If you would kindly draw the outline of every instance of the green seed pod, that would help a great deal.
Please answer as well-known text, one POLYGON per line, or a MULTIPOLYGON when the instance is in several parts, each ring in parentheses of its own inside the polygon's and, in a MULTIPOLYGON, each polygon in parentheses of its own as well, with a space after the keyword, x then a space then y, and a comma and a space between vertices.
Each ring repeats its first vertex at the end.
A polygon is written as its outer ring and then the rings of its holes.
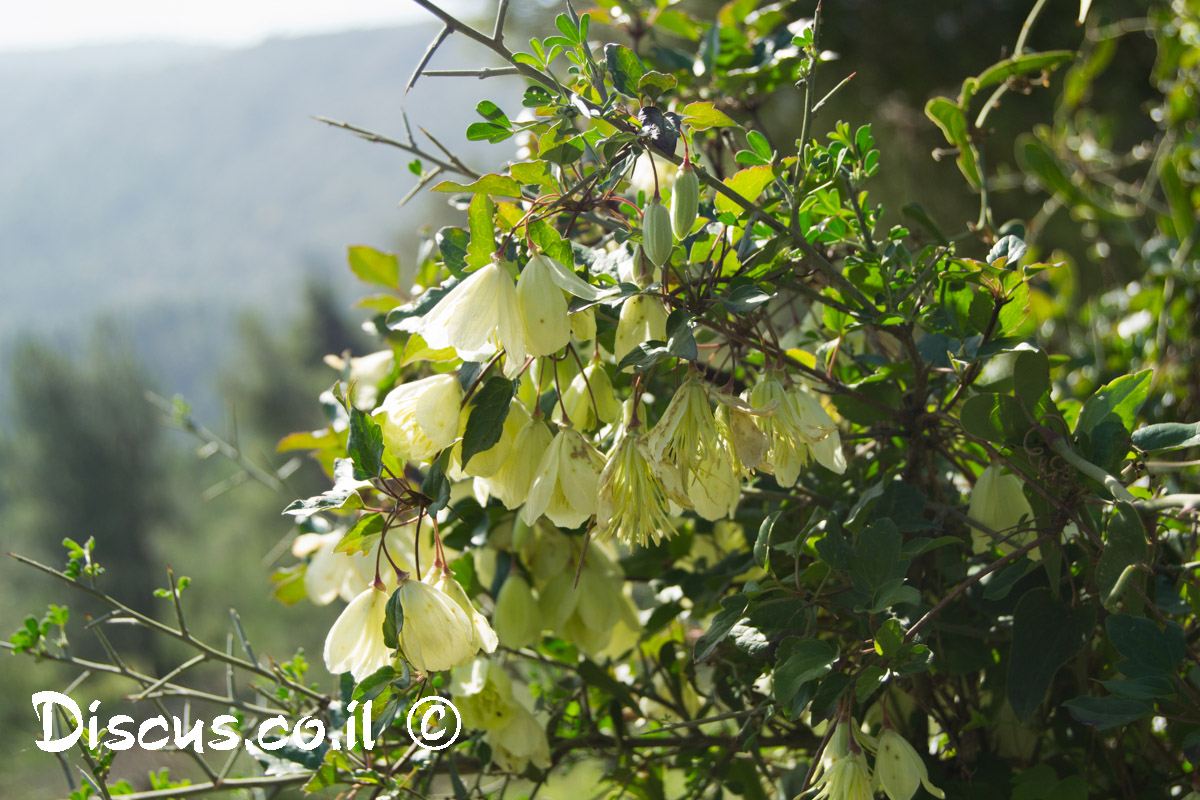
POLYGON ((685 162, 675 181, 671 201, 672 229, 676 239, 683 240, 689 233, 698 215, 699 195, 699 181, 690 162, 685 162))
POLYGON ((643 224, 643 251, 647 258, 657 267, 661 267, 669 258, 673 244, 670 215, 665 206, 656 198, 647 203, 644 211, 643 224))

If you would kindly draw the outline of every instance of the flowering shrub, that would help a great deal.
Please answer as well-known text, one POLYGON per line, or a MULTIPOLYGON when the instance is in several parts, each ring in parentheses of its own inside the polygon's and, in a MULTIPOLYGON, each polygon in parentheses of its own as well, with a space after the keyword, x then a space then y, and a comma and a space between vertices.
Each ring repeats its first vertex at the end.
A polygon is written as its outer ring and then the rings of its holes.
MULTIPOLYGON (((350 251, 355 274, 388 293, 371 301, 380 352, 337 358, 329 427, 282 444, 311 451, 332 479, 330 490, 287 507, 298 523, 297 565, 277 576, 283 600, 349 601, 325 641, 324 668, 341 678, 340 693, 194 642, 182 627, 167 630, 210 657, 276 682, 284 713, 344 720, 348 701, 373 700, 372 750, 281 748, 247 786, 337 787, 375 796, 565 793, 575 769, 598 796, 828 798, 1170 796, 1193 790, 1200 729, 1197 633, 1195 474, 1153 455, 1200 445, 1196 406, 1179 403, 1197 380, 1179 352, 1195 348, 1197 159, 1194 103, 1199 23, 1190 3, 1154 12, 1166 106, 1154 156, 1158 179, 1104 178, 1102 153, 1078 144, 1095 119, 1079 110, 1102 57, 1133 25, 1088 23, 1084 50, 1030 51, 1024 41, 1043 4, 1037 3, 1012 54, 927 106, 981 207, 953 237, 914 210, 914 229, 888 222, 865 188, 884 163, 868 125, 817 136, 817 111, 834 85, 819 60, 819 21, 739 0, 705 21, 669 5, 559 14, 554 35, 513 52, 503 34, 504 2, 491 36, 420 0, 447 28, 499 53, 526 82, 521 118, 484 101, 468 138, 522 142, 525 157, 489 174, 408 141, 420 182, 461 201, 465 226, 441 229, 410 286, 400 286, 397 257, 361 246, 350 251), (1094 241, 1152 226, 1139 245, 1156 259, 1145 288, 1161 323, 1143 350, 1088 364, 1062 332, 1079 331, 1059 293, 1072 269, 1037 219, 996 224, 991 211, 997 183, 984 158, 987 119, 1007 91, 1034 88, 1063 67, 1076 129, 1041 129, 1018 146, 1031 186, 1074 214, 1094 241), (397 714, 429 693, 449 696, 461 711, 465 734, 450 748, 424 753, 409 745, 397 714), (766 135, 738 99, 785 91, 799 87, 796 129, 766 135), (637 48, 595 41, 601 23, 608 39, 628 32, 637 48)), ((37 622, 13 640, 18 650, 52 654, 37 622)), ((90 557, 80 549, 63 580, 93 586, 90 557)), ((112 755, 86 756, 98 789, 112 755)))

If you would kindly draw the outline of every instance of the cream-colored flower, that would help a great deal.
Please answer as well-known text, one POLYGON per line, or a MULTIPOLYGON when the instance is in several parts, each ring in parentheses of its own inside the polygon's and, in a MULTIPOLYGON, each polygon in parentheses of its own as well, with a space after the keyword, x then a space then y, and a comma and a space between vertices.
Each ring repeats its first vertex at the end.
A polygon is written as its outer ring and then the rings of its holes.
POLYGON ((496 473, 482 481, 490 494, 500 500, 508 509, 513 510, 525 503, 542 457, 550 448, 555 437, 539 414, 524 424, 515 436, 507 458, 496 473))
POLYGON ((494 628, 500 643, 506 647, 512 649, 535 645, 540 638, 542 628, 541 619, 537 601, 527 581, 514 570, 509 572, 497 596, 493 617, 494 628))
POLYGON ((298 537, 292 548, 293 554, 301 558, 311 555, 304 574, 305 591, 310 600, 318 605, 327 605, 337 596, 348 602, 353 600, 373 581, 375 560, 373 555, 339 553, 335 550, 344 535, 344 529, 326 534, 307 533, 298 537))
POLYGON ((530 356, 547 356, 556 353, 569 343, 571 334, 567 300, 561 288, 553 281, 546 256, 538 254, 532 257, 521 272, 516 285, 516 291, 525 333, 527 351, 530 356))
MULTIPOLYGON (((1024 493, 1022 480, 998 464, 992 464, 982 471, 971 493, 968 516, 1008 539, 995 544, 1002 553, 1010 553, 1034 540, 1036 532, 1032 530, 1025 531, 1015 536, 1009 536, 1021 523, 1028 525, 1035 515, 1024 493)), ((984 552, 992 546, 991 538, 977 529, 971 528, 976 552, 984 552)), ((1030 557, 1036 559, 1041 555, 1035 550, 1030 552, 1030 557)))
POLYGON ((872 800, 874 794, 871 771, 864 755, 860 750, 834 759, 819 779, 814 782, 814 788, 820 788, 813 800, 872 800))
POLYGON ((696 512, 706 519, 715 520, 733 514, 740 497, 740 480, 734 465, 735 455, 730 444, 730 430, 716 419, 710 403, 710 388, 693 372, 678 389, 647 439, 650 455, 659 464, 674 464, 678 471, 688 498, 696 512))
POLYGON ((670 519, 670 504, 672 500, 682 505, 688 504, 678 472, 673 464, 659 464, 651 455, 644 437, 626 430, 618 439, 600 476, 597 512, 597 536, 604 539, 614 535, 628 546, 656 544, 676 533, 670 519))
POLYGON ((566 409, 567 417, 582 430, 590 430, 602 423, 611 424, 619 418, 621 413, 621 404, 616 398, 612 384, 603 365, 593 362, 575 376, 563 394, 563 404, 566 409))
POLYGON ((493 762, 503 770, 515 774, 523 773, 531 763, 543 771, 551 766, 548 740, 544 729, 532 712, 518 705, 511 721, 501 729, 488 732, 485 738, 492 751, 493 762))
POLYGON ((384 642, 383 633, 388 593, 371 585, 350 602, 328 632, 324 645, 323 658, 327 670, 334 675, 350 672, 357 683, 391 662, 390 652, 384 642))
POLYGON ((836 423, 816 398, 797 385, 786 389, 778 378, 769 374, 758 382, 745 396, 755 410, 762 412, 753 419, 770 440, 770 449, 766 459, 759 465, 760 469, 773 473, 777 482, 784 487, 793 486, 810 455, 821 464, 832 471, 841 474, 845 472, 846 464, 836 423))
POLYGON ((661 300, 649 295, 639 294, 628 298, 622 305, 614 341, 614 354, 618 364, 638 345, 651 340, 665 341, 667 316, 661 300))
POLYGON ((920 785, 932 795, 939 798, 945 798, 944 792, 930 783, 926 766, 922 758, 907 740, 892 728, 886 728, 880 737, 876 754, 875 766, 878 783, 890 800, 911 800, 920 785))
POLYGON ((572 528, 580 526, 595 513, 599 474, 604 462, 602 455, 577 431, 565 427, 560 429, 540 460, 520 515, 527 525, 533 525, 543 514, 559 527, 572 528))
POLYGON ((400 460, 426 461, 454 442, 458 435, 462 390, 456 374, 440 374, 400 385, 390 392, 375 412, 375 416, 382 417, 381 424, 385 445, 391 455, 400 460))
POLYGON ((455 578, 448 567, 435 563, 425 578, 430 585, 443 592, 457 604, 471 622, 472 632, 471 644, 475 649, 490 653, 494 652, 498 643, 497 636, 485 617, 474 607, 465 591, 455 578))
MULTIPOLYGON (((540 590, 539 604, 544 624, 587 654, 594 656, 606 651, 621 628, 630 631, 636 642, 636 632, 640 630, 635 607, 625 591, 624 574, 604 542, 593 540, 588 548, 576 587, 574 570, 564 570, 553 576, 540 590)), ((581 557, 577 550, 575 557, 581 557)))
MULTIPOLYGON (((391 373, 395 363, 393 351, 385 350, 363 356, 351 358, 349 362, 349 380, 353 388, 352 401, 355 407, 365 411, 373 409, 378 399, 379 384, 391 373)), ((346 370, 346 360, 336 355, 326 355, 323 362, 339 372, 346 370)))
POLYGON ((506 269, 498 263, 491 263, 469 275, 449 291, 423 319, 417 332, 432 349, 452 348, 465 361, 483 361, 501 347, 506 353, 505 373, 513 376, 523 367, 527 353, 524 328, 514 281, 506 269))
POLYGON ((399 638, 401 651, 414 669, 424 672, 437 672, 465 664, 478 652, 476 628, 471 619, 458 603, 444 592, 420 580, 409 579, 402 582, 399 589, 403 620, 399 638))
POLYGON ((514 719, 520 706, 514 695, 511 680, 501 667, 484 658, 479 657, 452 672, 451 693, 455 706, 460 713, 464 726, 487 731, 503 729, 514 719))

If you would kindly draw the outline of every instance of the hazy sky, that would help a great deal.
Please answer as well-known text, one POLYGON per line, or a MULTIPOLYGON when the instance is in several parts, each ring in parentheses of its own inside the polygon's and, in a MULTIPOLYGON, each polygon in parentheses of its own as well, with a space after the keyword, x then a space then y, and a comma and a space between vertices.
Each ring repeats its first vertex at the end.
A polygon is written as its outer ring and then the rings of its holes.
POLYGON ((0 0, 0 50, 44 49, 87 43, 104 43, 155 40, 170 40, 234 45, 255 43, 271 35, 289 35, 391 25, 429 16, 410 0, 0 0))

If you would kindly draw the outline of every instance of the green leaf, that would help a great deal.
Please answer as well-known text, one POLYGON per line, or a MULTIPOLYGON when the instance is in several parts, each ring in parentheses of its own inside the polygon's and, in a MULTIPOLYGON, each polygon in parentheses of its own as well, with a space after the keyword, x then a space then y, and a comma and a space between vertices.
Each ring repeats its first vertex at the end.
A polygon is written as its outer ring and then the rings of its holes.
POLYGON ((1103 386, 1092 395, 1084 404, 1075 427, 1075 435, 1088 434, 1101 422, 1111 414, 1116 415, 1126 430, 1132 430, 1136 416, 1149 393, 1153 373, 1153 369, 1145 369, 1135 374, 1122 376, 1103 386))
POLYGON ((446 469, 452 448, 448 448, 430 465, 420 490, 432 501, 426 510, 431 514, 443 508, 448 504, 450 496, 450 482, 446 475, 446 469))
POLYGON ((462 184, 451 181, 444 181, 433 187, 432 192, 455 193, 485 194, 496 197, 522 198, 521 185, 510 176, 503 176, 496 174, 487 174, 470 184, 462 184))
POLYGON ((963 404, 959 415, 964 428, 973 435, 988 441, 1020 447, 1030 427, 1028 419, 1012 396, 993 393, 984 393, 968 398, 963 404))
POLYGON ((537 160, 539 161, 525 161, 513 164, 510 170, 512 177, 523 185, 535 185, 541 189, 552 190, 556 188, 557 183, 552 173, 549 162, 537 160))
POLYGON ((470 237, 465 259, 467 264, 475 268, 480 268, 491 263, 492 256, 496 249, 495 236, 493 224, 494 204, 486 194, 476 194, 468 208, 468 216, 470 231, 470 237))
POLYGON ((391 650, 399 648, 399 635, 403 627, 404 616, 400 596, 400 589, 396 588, 388 599, 385 611, 385 618, 383 626, 383 635, 385 646, 391 650))
POLYGON ((483 100, 477 105, 476 110, 487 122, 506 128, 511 128, 512 124, 504 112, 493 102, 489 100, 483 100))
POLYGON ((353 475, 355 479, 368 481, 377 478, 381 474, 384 446, 382 430, 379 424, 368 414, 351 406, 347 448, 347 452, 354 465, 353 475))
POLYGON ((876 630, 874 648, 877 653, 885 658, 893 658, 901 652, 904 644, 903 640, 904 632, 899 622, 894 619, 889 619, 876 630))
POLYGON ((704 130, 712 128, 735 127, 740 127, 736 122, 723 112, 716 108, 713 102, 694 102, 685 106, 682 113, 682 122, 695 130, 704 130))
POLYGON ((892 519, 882 518, 876 520, 860 533, 851 563, 850 574, 855 588, 872 596, 888 582, 904 576, 909 562, 900 557, 903 540, 892 519))
POLYGON ((370 482, 354 478, 355 465, 350 459, 336 459, 334 463, 334 475, 335 479, 333 487, 320 495, 303 500, 297 500, 286 507, 283 513, 298 516, 307 516, 320 511, 344 507, 353 497, 357 502, 354 507, 362 506, 356 491, 371 486, 370 482))
POLYGON ((782 514, 783 510, 776 510, 763 519, 753 548, 754 562, 765 569, 769 559, 770 540, 775 526, 782 514))
MULTIPOLYGON (((365 697, 373 701, 389 683, 396 678, 397 674, 394 668, 389 665, 385 665, 366 677, 354 689, 351 699, 356 700, 361 700, 365 697)), ((397 636, 400 629, 400 625, 395 625, 396 618, 389 619, 385 616, 384 631, 385 645, 392 649, 398 648, 397 636), (393 625, 391 632, 393 645, 389 643, 389 624, 393 625)), ((387 604, 389 613, 393 602, 397 607, 397 613, 401 614, 396 590, 392 595, 387 604)))
POLYGON ((470 245, 470 236, 466 230, 458 227, 448 226, 439 230, 435 236, 435 241, 438 246, 446 268, 457 278, 462 278, 466 271, 468 249, 470 245))
POLYGON ((362 516, 341 539, 335 547, 335 552, 353 555, 357 553, 368 554, 382 535, 384 524, 384 518, 378 511, 362 516))
POLYGON ((639 92, 651 100, 656 100, 664 94, 677 86, 677 79, 672 75, 666 74, 652 70, 642 75, 637 85, 639 92))
POLYGON ((989 251, 986 260, 988 264, 998 269, 1006 267, 1013 268, 1017 267, 1027 248, 1026 244, 1018 237, 1012 234, 1005 236, 995 243, 989 251))
POLYGON ((1127 659, 1116 666, 1123 674, 1132 678, 1151 676, 1173 677, 1175 670, 1186 654, 1186 646, 1182 629, 1177 623, 1168 622, 1165 629, 1160 630, 1155 622, 1147 618, 1115 613, 1106 620, 1106 629, 1110 640, 1119 653, 1127 659))
POLYGON ((515 390, 515 385, 513 381, 500 376, 491 376, 475 393, 471 401, 472 408, 469 414, 462 441, 462 465, 464 469, 475 454, 489 450, 500 440, 515 390))
POLYGON ((1200 446, 1200 422, 1190 424, 1173 422, 1149 425, 1134 431, 1132 435, 1132 442, 1135 447, 1145 452, 1172 450, 1196 446, 1200 446))
POLYGON ((635 346, 620 362, 617 367, 617 373, 631 366, 635 372, 643 372, 652 368, 663 359, 672 357, 666 343, 658 340, 650 340, 635 346))
POLYGON ((977 162, 978 156, 969 136, 964 108, 945 97, 935 97, 926 104, 925 113, 941 130, 948 143, 960 150, 956 162, 960 170, 972 188, 979 190, 981 183, 977 162))
POLYGON ((469 125, 466 132, 466 138, 470 141, 487 141, 493 144, 503 142, 514 134, 510 129, 490 123, 482 122, 474 122, 469 125))
POLYGON ((772 296, 752 284, 743 284, 735 288, 727 295, 720 295, 718 298, 721 302, 730 312, 738 314, 746 313, 769 301, 772 296))
POLYGON ((667 351, 671 356, 692 361, 698 360, 698 349, 690 324, 692 317, 685 309, 675 309, 669 316, 666 324, 667 342, 667 351))
POLYGON ((1023 54, 995 63, 978 76, 968 78, 963 82, 960 97, 960 105, 965 109, 975 94, 982 89, 1005 81, 1016 76, 1044 70, 1051 70, 1074 59, 1076 51, 1058 50, 1039 53, 1023 54))
POLYGON ((1101 697, 1081 697, 1072 698, 1064 704, 1075 718, 1084 723, 1102 730, 1114 727, 1127 725, 1154 711, 1154 705, 1151 701, 1111 696, 1101 697))
POLYGON ((805 683, 822 677, 830 672, 832 664, 839 658, 839 651, 836 645, 820 639, 801 639, 790 637, 785 639, 780 649, 780 661, 774 672, 773 691, 777 701, 782 704, 786 704, 794 698, 805 683))
POLYGON ((378 285, 393 289, 397 288, 399 281, 399 264, 397 256, 393 254, 384 253, 367 246, 353 246, 348 249, 348 259, 350 268, 359 279, 366 283, 378 285))
POLYGON ((646 69, 636 54, 629 48, 619 44, 607 43, 604 48, 606 64, 616 90, 627 97, 635 99, 639 96, 638 88, 640 79, 646 74, 646 69))
POLYGON ((1008 698, 1018 721, 1026 722, 1043 700, 1056 674, 1063 664, 1079 652, 1090 637, 1095 625, 1095 611, 1091 605, 1071 610, 1047 588, 1037 588, 1026 593, 1017 604, 1013 618, 1013 642, 1007 684, 1008 698))
POLYGON ((1106 531, 1105 544, 1095 571, 1095 577, 1102 601, 1108 606, 1120 597, 1119 588, 1123 588, 1122 576, 1127 568, 1140 564, 1146 553, 1147 545, 1145 529, 1141 519, 1134 507, 1126 502, 1117 502, 1115 512, 1109 520, 1106 531))
POLYGON ((722 599, 721 604, 722 609, 714 615, 713 619, 708 629, 696 642, 694 650, 694 661, 698 663, 708 658, 720 642, 725 639, 736 624, 743 618, 749 601, 744 594, 739 593, 722 599))
POLYGON ((1014 391, 1024 404, 1027 410, 1036 417, 1041 415, 1036 413, 1042 400, 1050 391, 1049 360, 1045 352, 1041 351, 1023 350, 1017 354, 1013 370, 1014 391))
MULTIPOLYGON (((770 165, 759 165, 742 170, 725 180, 724 184, 750 202, 755 202, 765 189, 769 185, 775 180, 773 169, 770 165)), ((718 194, 715 203, 718 212, 738 213, 742 207, 724 194, 718 194)))
POLYGON ((573 128, 558 126, 549 130, 538 139, 538 157, 554 163, 565 166, 573 163, 583 156, 584 148, 584 140, 582 136, 575 135, 573 128))

